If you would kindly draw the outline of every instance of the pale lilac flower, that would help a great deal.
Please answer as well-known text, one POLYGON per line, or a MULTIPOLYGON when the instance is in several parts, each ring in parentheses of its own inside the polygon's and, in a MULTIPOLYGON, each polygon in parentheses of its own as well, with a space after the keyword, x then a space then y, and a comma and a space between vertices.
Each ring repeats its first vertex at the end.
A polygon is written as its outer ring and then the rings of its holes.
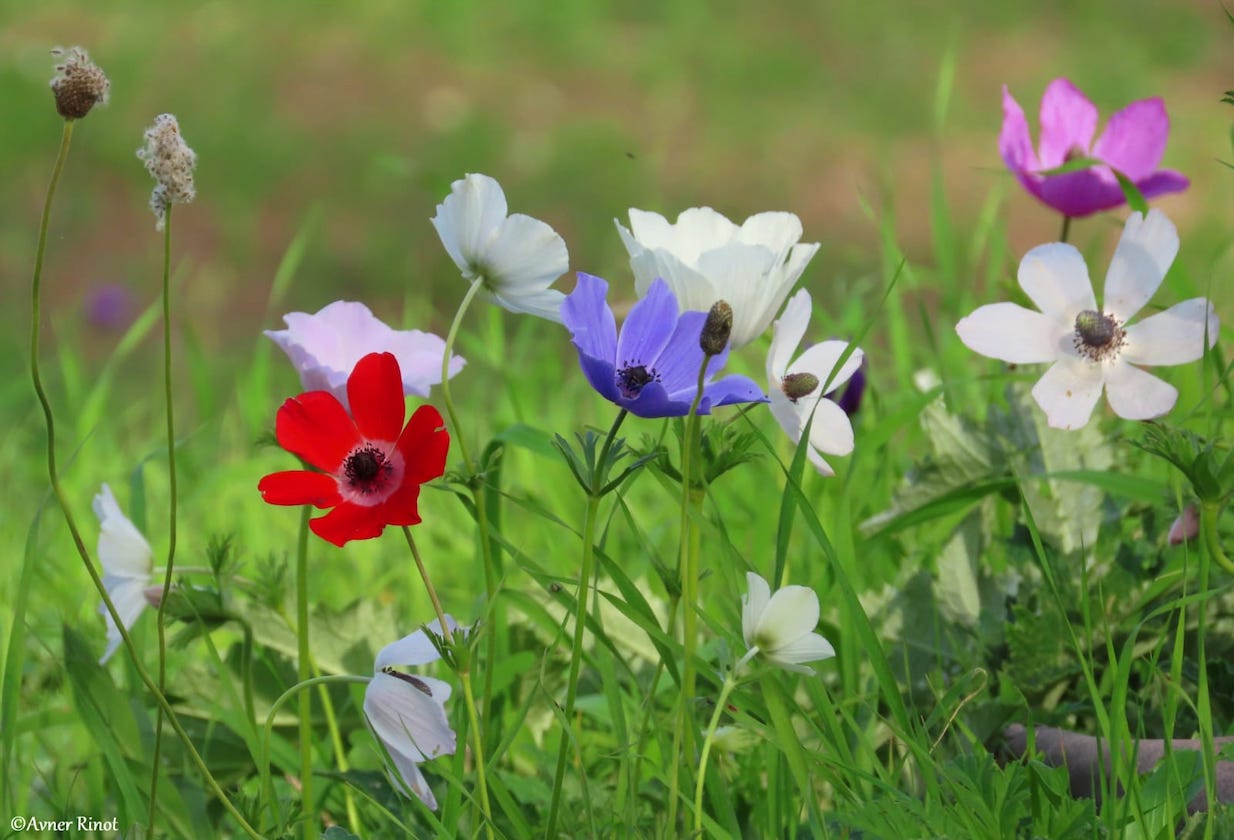
MULTIPOLYGON (((363 705, 364 712, 376 737, 382 742, 397 771, 389 774, 393 787, 405 796, 415 795, 431 809, 437 809, 436 799, 418 765, 440 755, 454 754, 456 747, 456 735, 449 725, 443 705, 451 695, 451 685, 435 678, 412 675, 396 670, 394 666, 421 666, 440 659, 440 653, 422 628, 383 648, 375 659, 375 676, 366 687, 363 705)), ((435 635, 442 635, 441 621, 435 620, 429 626, 435 635)), ((447 627, 458 633, 458 624, 447 614, 447 627)))
POLYGON ((469 282, 482 278, 484 289, 493 301, 511 312, 531 314, 560 323, 559 310, 564 294, 547 287, 568 270, 568 252, 563 239, 548 224, 524 214, 509 215, 504 191, 496 180, 483 174, 469 174, 463 179, 453 182, 451 194, 439 205, 432 222, 447 252, 469 282))
POLYGON ((1167 538, 1170 545, 1178 545, 1194 540, 1200 533, 1200 518, 1199 507, 1195 504, 1188 504, 1171 525, 1168 532, 1167 538))
POLYGON ((774 665, 797 672, 810 674, 814 671, 802 663, 830 658, 836 655, 833 646, 823 637, 815 632, 820 614, 818 597, 811 588, 793 585, 783 587, 772 594, 768 582, 756 573, 747 572, 748 593, 742 598, 742 624, 744 641, 749 648, 746 659, 760 654, 774 665))
MULTIPOLYGON (((688 415, 697 393, 699 372, 705 357, 699 340, 707 317, 706 312, 678 312, 677 303, 664 281, 655 281, 644 298, 635 304, 618 334, 615 317, 606 300, 608 285, 604 279, 580 272, 575 290, 566 298, 561 310, 565 325, 570 329, 583 372, 597 392, 615 404, 640 417, 653 418, 688 415)), ((708 414, 715 407, 739 403, 767 401, 757 385, 747 377, 733 374, 712 383, 711 379, 724 365, 728 355, 728 347, 709 358, 698 414, 708 414)))
POLYGON ((1098 309, 1084 257, 1073 246, 1061 243, 1042 245, 1028 252, 1019 266, 1018 281, 1040 313, 1009 302, 982 306, 956 325, 957 334, 970 349, 989 357, 1016 364, 1053 363, 1031 392, 1053 428, 1076 429, 1086 424, 1104 389, 1112 409, 1121 417, 1138 420, 1154 419, 1170 411, 1177 398, 1177 389, 1135 365, 1175 365, 1197 360, 1215 342, 1220 321, 1206 298, 1193 298, 1127 326, 1159 287, 1180 246, 1176 229, 1166 216, 1154 208, 1146 218, 1137 212, 1129 216, 1106 277, 1103 309, 1098 309))
POLYGON ((850 346, 847 342, 831 340, 812 345, 793 361, 792 357, 804 336, 811 312, 811 296, 802 288, 789 300, 774 327, 772 343, 766 361, 771 411, 795 445, 812 415, 807 456, 821 475, 830 476, 835 472, 821 455, 846 455, 854 449, 854 437, 851 423, 844 409, 831 400, 823 399, 824 391, 830 392, 849 381, 859 369, 864 358, 862 350, 855 348, 841 366, 840 359, 850 346))
MULTIPOLYGON (((147 605, 145 590, 150 585, 153 554, 147 541, 120 509, 114 495, 107 484, 103 484, 100 493, 93 498, 93 509, 100 522, 100 530, 97 553, 104 572, 103 579, 104 586, 125 628, 130 629, 147 605)), ((99 611, 106 621, 108 645, 99 662, 101 666, 107 662, 122 642, 121 634, 105 605, 100 602, 99 611)))
POLYGON ((1047 87, 1041 103, 1039 146, 1034 150, 1024 112, 1004 85, 1003 92, 1004 119, 998 147, 1006 165, 1033 196, 1068 217, 1081 217, 1125 204, 1125 196, 1111 169, 1119 171, 1133 183, 1146 199, 1187 189, 1190 181, 1177 171, 1157 169, 1163 156, 1169 131, 1169 120, 1161 98, 1137 100, 1111 116, 1103 133, 1094 141, 1098 120, 1097 108, 1067 78, 1058 78, 1047 87), (1092 158, 1108 165, 1050 175, 1041 174, 1079 158, 1092 158))
POLYGON ((675 225, 659 214, 630 208, 630 229, 616 223, 631 260, 638 294, 644 297, 657 277, 665 281, 683 310, 707 312, 717 300, 727 301, 733 309, 732 347, 737 350, 765 332, 790 291, 819 247, 817 243, 799 243, 803 230, 798 216, 785 212, 763 212, 749 218, 739 227, 710 207, 698 207, 680 212, 675 225))
MULTIPOLYGON (((347 381, 359 360, 370 353, 385 352, 393 354, 399 363, 405 395, 428 397, 432 385, 440 384, 445 343, 441 337, 418 330, 397 331, 375 317, 367 306, 359 302, 335 301, 314 314, 295 312, 283 316, 288 329, 264 331, 287 355, 296 369, 306 391, 324 390, 331 393, 348 408, 347 381)), ((461 356, 452 356, 448 373, 452 378, 463 368, 465 361, 461 356)))

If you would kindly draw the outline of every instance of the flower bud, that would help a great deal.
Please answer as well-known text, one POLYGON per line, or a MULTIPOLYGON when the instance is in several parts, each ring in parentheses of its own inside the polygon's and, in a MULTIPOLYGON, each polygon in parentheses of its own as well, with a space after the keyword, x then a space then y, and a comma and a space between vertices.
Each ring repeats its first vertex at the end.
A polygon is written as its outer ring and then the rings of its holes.
POLYGON ((67 120, 79 119, 87 115, 95 104, 106 104, 108 98, 110 83, 105 73, 91 61, 85 50, 80 47, 66 49, 58 47, 50 52, 55 57, 67 56, 63 63, 55 66, 56 74, 50 82, 59 115, 67 120))
POLYGON ((1168 541, 1170 545, 1179 545, 1192 540, 1198 536, 1200 526, 1198 505, 1189 504, 1172 524, 1168 532, 1168 541))
POLYGON ((729 340, 732 331, 733 321, 733 312, 731 306, 723 299, 713 304, 708 314, 700 335, 700 347, 707 356, 716 356, 723 352, 729 340))
POLYGON ((806 372, 800 372, 787 374, 782 380, 781 387, 785 395, 794 402, 808 395, 819 387, 820 381, 816 375, 806 372))

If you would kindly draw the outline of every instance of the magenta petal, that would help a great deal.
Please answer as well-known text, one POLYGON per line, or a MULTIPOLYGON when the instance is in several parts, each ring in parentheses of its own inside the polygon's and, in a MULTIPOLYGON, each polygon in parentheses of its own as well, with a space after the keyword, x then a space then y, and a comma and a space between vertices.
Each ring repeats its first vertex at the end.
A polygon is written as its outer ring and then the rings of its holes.
POLYGON ((1050 83, 1043 95, 1040 114, 1041 135, 1038 149, 1041 168, 1052 169, 1062 165, 1067 159, 1068 152, 1078 148, 1082 153, 1087 154, 1091 146, 1098 122, 1098 110, 1068 79, 1060 78, 1050 83))
POLYGON ((1125 198, 1119 184, 1106 168, 1091 168, 1086 170, 1042 178, 1030 191, 1046 204, 1064 215, 1072 217, 1082 217, 1125 204, 1125 198))
POLYGON ((1092 154, 1135 182, 1147 177, 1153 173, 1163 156, 1169 132, 1169 121, 1163 101, 1158 97, 1134 102, 1112 115, 1105 130, 1093 148, 1092 154))
POLYGON ((1003 91, 1003 107, 1004 117, 999 139, 999 151, 1007 167, 1023 179, 1023 173, 1036 172, 1040 168, 1032 143, 1028 125, 1023 110, 1012 96, 1004 84, 1003 91))
POLYGON ((1190 182, 1187 177, 1174 170, 1161 170, 1135 183, 1137 187, 1147 200, 1161 195, 1184 191, 1189 187, 1190 182))

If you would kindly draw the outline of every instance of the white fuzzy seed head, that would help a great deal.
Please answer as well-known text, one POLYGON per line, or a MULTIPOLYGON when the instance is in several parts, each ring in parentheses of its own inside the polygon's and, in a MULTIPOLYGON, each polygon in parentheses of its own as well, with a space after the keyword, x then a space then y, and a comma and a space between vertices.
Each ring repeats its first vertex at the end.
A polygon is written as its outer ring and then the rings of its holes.
POLYGON ((156 217, 158 230, 162 231, 170 205, 190 203, 195 197, 193 174, 196 164, 196 153, 183 141, 175 115, 161 113, 144 135, 145 145, 137 151, 137 156, 144 161, 146 169, 157 182, 151 196, 150 206, 156 217))
POLYGON ((87 115, 95 104, 106 104, 111 83, 105 73, 91 61, 86 51, 78 46, 70 48, 57 47, 51 50, 52 57, 65 59, 55 66, 56 75, 50 81, 59 115, 67 120, 79 119, 87 115))

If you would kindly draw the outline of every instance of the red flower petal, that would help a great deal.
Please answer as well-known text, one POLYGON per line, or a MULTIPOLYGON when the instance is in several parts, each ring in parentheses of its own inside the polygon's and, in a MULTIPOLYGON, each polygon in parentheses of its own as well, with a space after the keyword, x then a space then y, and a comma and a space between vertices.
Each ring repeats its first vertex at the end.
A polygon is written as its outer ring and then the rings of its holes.
POLYGON ((350 540, 375 538, 381 534, 386 523, 381 516, 381 506, 367 507, 344 501, 324 516, 311 520, 310 525, 311 530, 320 537, 340 547, 350 540))
POLYGON ((279 472, 267 475, 260 480, 258 488, 267 503, 278 505, 294 505, 311 504, 319 508, 333 507, 342 501, 335 478, 327 474, 298 470, 279 472))
POLYGON ((429 404, 417 409, 398 439, 397 448, 403 456, 405 463, 404 484, 421 484, 443 475, 449 443, 449 434, 444 428, 444 422, 439 412, 429 404))
POLYGON ((351 411, 360 434, 368 440, 389 441, 397 440, 402 429, 405 415, 405 399, 400 368, 396 357, 389 353, 371 353, 362 358, 356 365, 347 381, 347 393, 351 411))
POLYGON ((330 473, 338 473, 346 455, 362 441, 355 424, 342 405, 333 395, 324 391, 312 391, 287 400, 279 410, 276 419, 276 435, 279 442, 285 449, 302 457, 313 466, 330 473))
POLYGON ((398 526, 419 524, 422 520, 418 512, 418 499, 420 492, 419 483, 405 482, 394 494, 379 506, 382 519, 388 524, 398 526))

